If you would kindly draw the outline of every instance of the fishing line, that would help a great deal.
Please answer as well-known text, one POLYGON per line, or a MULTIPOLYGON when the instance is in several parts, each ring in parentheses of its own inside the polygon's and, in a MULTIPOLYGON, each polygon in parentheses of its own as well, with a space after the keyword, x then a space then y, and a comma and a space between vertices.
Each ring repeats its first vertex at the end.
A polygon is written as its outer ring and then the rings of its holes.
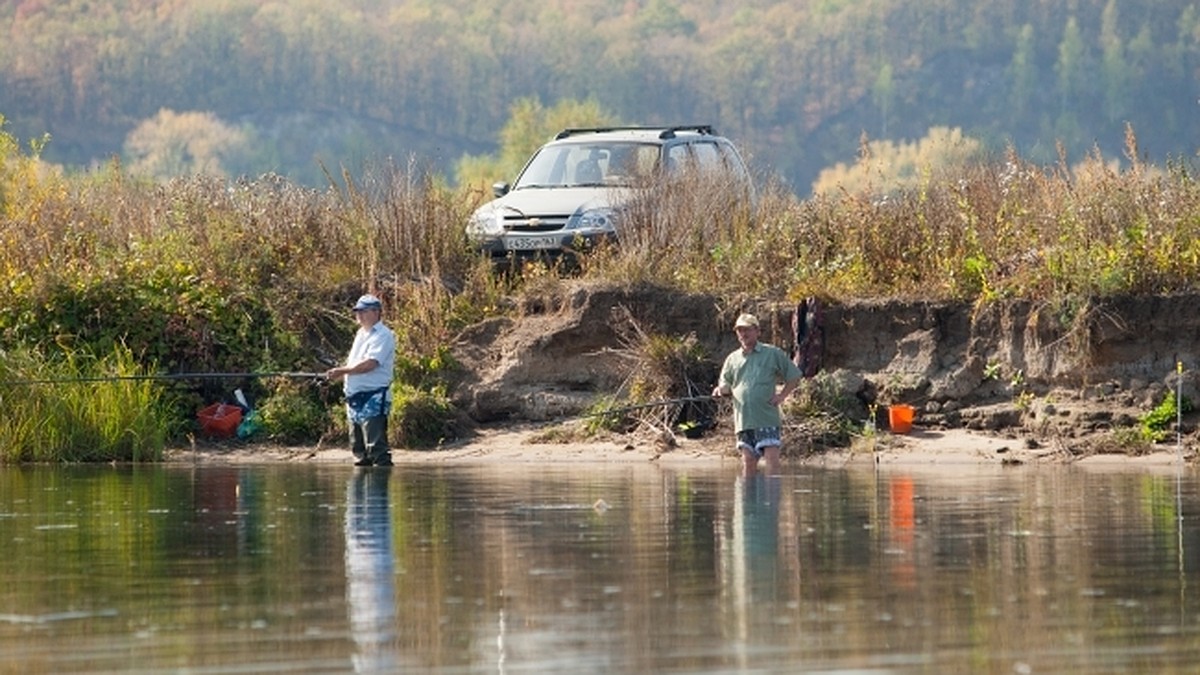
POLYGON ((1182 477, 1184 462, 1182 446, 1182 416, 1183 402, 1182 391, 1183 369, 1182 361, 1176 358, 1176 396, 1177 418, 1176 423, 1177 437, 1176 452, 1177 456, 1175 482, 1177 541, 1177 562, 1179 582, 1180 604, 1180 626, 1184 626, 1184 617, 1187 582, 1185 570, 1184 539, 1183 533, 1184 527, 1184 519, 1182 493, 1182 477))
POLYGON ((1176 359, 1176 409, 1177 417, 1176 422, 1177 442, 1176 446, 1177 450, 1177 461, 1183 462, 1182 445, 1182 424, 1183 402, 1182 392, 1183 370, 1183 366, 1182 361, 1176 359))

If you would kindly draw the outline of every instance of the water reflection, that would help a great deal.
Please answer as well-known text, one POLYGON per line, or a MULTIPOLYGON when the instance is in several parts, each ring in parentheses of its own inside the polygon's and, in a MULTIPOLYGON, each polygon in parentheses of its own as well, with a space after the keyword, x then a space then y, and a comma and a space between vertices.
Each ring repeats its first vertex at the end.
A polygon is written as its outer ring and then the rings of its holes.
POLYGON ((353 658, 355 672, 366 673, 393 672, 397 665, 395 644, 396 630, 395 568, 388 488, 392 470, 359 467, 349 479, 346 490, 345 539, 345 560, 346 592, 350 632, 356 648, 353 658))
POLYGON ((907 475, 898 475, 886 478, 889 505, 887 526, 888 538, 888 547, 884 552, 889 558, 890 579, 894 587, 910 590, 916 588, 915 527, 915 484, 913 478, 907 475))
POLYGON ((722 576, 723 594, 727 598, 726 610, 731 619, 732 632, 737 640, 738 665, 746 666, 750 656, 746 644, 763 636, 756 628, 756 618, 763 607, 771 607, 785 588, 780 588, 779 522, 782 477, 757 473, 738 477, 734 485, 732 521, 726 529, 726 555, 722 557, 726 568, 722 576))
POLYGON ((779 522, 781 487, 781 477, 757 474, 747 477, 739 477, 735 484, 734 507, 731 542, 732 558, 730 563, 731 583, 735 590, 734 595, 748 602, 758 598, 773 598, 778 581, 779 561, 779 522))
POLYGON ((976 672, 1193 672, 1200 661, 1200 599, 1194 591, 1200 563, 1200 481, 1192 468, 1182 474, 1096 473, 1065 467, 968 471, 879 469, 811 470, 742 479, 729 470, 684 470, 667 467, 489 467, 408 467, 393 473, 325 466, 0 469, 0 612, 0 672, 635 672, 794 672, 953 673, 976 672))

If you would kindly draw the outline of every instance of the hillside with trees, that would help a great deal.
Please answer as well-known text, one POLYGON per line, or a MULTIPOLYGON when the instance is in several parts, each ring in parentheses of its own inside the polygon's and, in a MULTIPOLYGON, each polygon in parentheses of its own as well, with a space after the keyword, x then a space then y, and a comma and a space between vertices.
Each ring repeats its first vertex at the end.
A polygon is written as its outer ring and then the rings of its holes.
POLYGON ((0 108, 10 133, 22 139, 51 138, 42 157, 69 167, 91 167, 115 157, 154 176, 195 169, 250 176, 273 171, 312 185, 326 182, 324 170, 355 167, 377 156, 413 157, 448 176, 462 156, 492 153, 515 101, 586 101, 625 123, 709 122, 744 146, 758 166, 779 174, 802 196, 824 168, 854 160, 865 140, 901 143, 920 140, 932 129, 956 130, 996 154, 1010 148, 1033 162, 1077 161, 1097 148, 1107 158, 1122 159, 1127 127, 1136 133, 1140 158, 1154 162, 1191 157, 1200 134, 1196 84, 1200 58, 1200 15, 1191 1, 922 0, 796 0, 729 3, 712 0, 553 0, 496 2, 492 0, 153 1, 4 0, 0 14, 8 29, 0 43, 0 108))

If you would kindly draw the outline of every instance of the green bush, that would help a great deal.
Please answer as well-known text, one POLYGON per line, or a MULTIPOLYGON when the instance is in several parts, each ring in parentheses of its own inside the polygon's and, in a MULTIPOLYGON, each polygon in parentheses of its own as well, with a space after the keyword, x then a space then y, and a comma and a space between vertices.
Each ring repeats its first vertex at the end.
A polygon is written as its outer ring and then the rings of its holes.
POLYGON ((606 433, 627 431, 635 427, 636 423, 623 403, 619 402, 615 396, 603 395, 595 399, 582 416, 582 429, 586 437, 593 437, 606 433))
POLYGON ((1183 398, 1180 404, 1175 393, 1167 392, 1160 404, 1139 419, 1140 436, 1145 440, 1152 443, 1158 443, 1167 439, 1171 428, 1177 421, 1181 409, 1185 413, 1192 411, 1192 404, 1189 399, 1183 398))
POLYGON ((296 444, 317 442, 328 430, 329 420, 325 405, 317 400, 311 387, 292 381, 280 381, 272 393, 264 399, 256 408, 261 418, 263 432, 273 441, 286 444, 296 444))
POLYGON ((0 346, 11 347, 19 345, 49 353, 56 348, 83 349, 105 354, 123 344, 140 363, 155 363, 166 372, 237 372, 259 369, 264 362, 290 362, 296 358, 297 339, 278 329, 271 311, 257 291, 239 287, 235 280, 215 280, 204 277, 195 265, 184 262, 153 263, 132 259, 111 267, 66 271, 42 286, 8 293, 0 307, 0 346))
POLYGON ((427 390, 404 384, 394 384, 393 389, 393 403, 389 421, 390 442, 396 447, 419 448, 432 448, 455 436, 456 411, 442 388, 427 390))

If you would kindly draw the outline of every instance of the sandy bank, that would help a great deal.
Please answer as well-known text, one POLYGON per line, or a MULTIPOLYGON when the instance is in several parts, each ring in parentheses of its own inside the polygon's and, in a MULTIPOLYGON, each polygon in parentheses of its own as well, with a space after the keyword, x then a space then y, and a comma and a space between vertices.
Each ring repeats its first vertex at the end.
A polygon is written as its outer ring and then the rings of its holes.
MULTIPOLYGON (((959 468, 963 466, 1065 464, 1093 467, 1161 468, 1178 467, 1181 455, 1190 468, 1192 454, 1186 447, 1181 454, 1173 444, 1158 451, 1140 456, 1109 454, 1074 457, 1059 449, 1031 444, 1020 438, 993 435, 962 429, 917 430, 905 435, 880 434, 873 448, 863 443, 847 449, 784 459, 784 465, 840 466, 876 463, 888 467, 959 468)), ((397 466, 412 465, 488 463, 517 464, 658 463, 664 465, 728 465, 731 471, 738 471, 741 460, 733 453, 731 440, 719 434, 696 440, 681 439, 672 447, 650 441, 604 440, 566 443, 538 442, 538 427, 484 429, 470 439, 435 450, 393 450, 393 460, 397 466)), ((169 450, 165 460, 174 463, 261 464, 284 462, 353 463, 349 450, 343 446, 285 447, 266 444, 247 444, 230 441, 169 450)))

